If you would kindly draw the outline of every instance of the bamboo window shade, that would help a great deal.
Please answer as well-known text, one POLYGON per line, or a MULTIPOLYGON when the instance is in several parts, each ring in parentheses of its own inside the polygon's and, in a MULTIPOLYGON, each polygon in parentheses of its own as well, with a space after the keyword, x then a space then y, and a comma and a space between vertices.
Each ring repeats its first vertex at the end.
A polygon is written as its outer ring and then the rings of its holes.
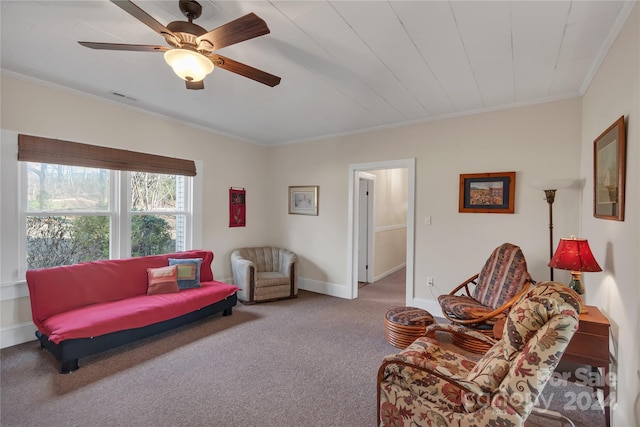
POLYGON ((177 175, 196 176, 196 169, 194 161, 106 147, 97 146, 69 141, 18 134, 18 160, 23 161, 109 169, 114 170, 131 171, 177 175))

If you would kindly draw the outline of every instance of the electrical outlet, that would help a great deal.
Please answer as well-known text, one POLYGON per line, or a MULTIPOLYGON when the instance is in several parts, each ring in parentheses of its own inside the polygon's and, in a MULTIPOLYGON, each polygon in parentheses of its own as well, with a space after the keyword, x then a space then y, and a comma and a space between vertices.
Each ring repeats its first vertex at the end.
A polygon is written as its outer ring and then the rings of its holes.
POLYGON ((434 286, 433 279, 432 277, 427 277, 427 284, 429 287, 433 287, 434 286))

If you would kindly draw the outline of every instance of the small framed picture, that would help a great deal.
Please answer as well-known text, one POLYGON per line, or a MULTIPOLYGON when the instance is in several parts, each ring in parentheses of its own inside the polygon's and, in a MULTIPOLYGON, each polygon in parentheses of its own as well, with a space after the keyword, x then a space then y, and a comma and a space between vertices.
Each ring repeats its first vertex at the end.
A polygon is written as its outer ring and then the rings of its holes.
POLYGON ((625 179, 626 171, 625 165, 626 145, 624 116, 622 116, 598 137, 594 140, 594 217, 611 220, 624 221, 625 193, 625 179))
POLYGON ((459 205, 459 212, 476 213, 501 213, 514 214, 514 209, 516 172, 501 172, 499 173, 460 174, 459 205))
POLYGON ((309 215, 316 216, 318 215, 318 200, 319 186, 289 186, 289 214, 309 215))

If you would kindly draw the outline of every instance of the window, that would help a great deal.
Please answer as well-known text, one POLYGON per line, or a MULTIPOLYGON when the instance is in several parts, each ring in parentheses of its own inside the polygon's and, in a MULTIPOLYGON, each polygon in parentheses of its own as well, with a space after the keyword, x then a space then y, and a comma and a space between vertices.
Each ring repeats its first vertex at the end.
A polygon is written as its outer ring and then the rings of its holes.
POLYGON ((185 249, 185 241, 187 218, 185 211, 185 186, 186 176, 155 174, 140 172, 129 173, 130 183, 130 205, 131 223, 130 232, 131 256, 141 256, 162 253, 172 252, 185 249))
POLYGON ((192 192, 195 179, 195 163, 190 161, 51 139, 18 135, 18 157, 21 167, 21 219, 26 255, 26 269, 42 268, 94 260, 148 255, 186 250, 192 247, 194 223, 192 192), (44 158, 55 158, 55 163, 43 163, 44 158), (134 173, 120 169, 140 170, 134 173))
POLYGON ((109 258, 110 250, 110 225, 112 216, 110 183, 112 182, 112 173, 105 169, 100 169, 28 162, 23 166, 26 170, 27 179, 26 192, 26 235, 27 269, 41 268, 109 258))
POLYGON ((102 169, 31 162, 23 162, 27 183, 24 196, 26 203, 25 215, 26 235, 27 269, 42 268, 117 257, 141 256, 186 250, 191 227, 191 215, 188 197, 191 178, 183 176, 137 172, 113 171, 102 169), (128 202, 119 210, 117 201, 123 199, 123 194, 128 202))

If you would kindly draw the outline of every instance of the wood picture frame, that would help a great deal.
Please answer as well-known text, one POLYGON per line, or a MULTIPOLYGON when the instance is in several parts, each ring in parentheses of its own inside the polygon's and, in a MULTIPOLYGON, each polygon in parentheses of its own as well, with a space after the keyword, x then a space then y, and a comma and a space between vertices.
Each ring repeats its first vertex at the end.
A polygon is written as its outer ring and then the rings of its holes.
POLYGON ((289 214, 307 215, 318 216, 318 200, 319 186, 289 186, 289 214))
POLYGON ((459 212, 464 213, 494 213, 513 214, 515 205, 515 194, 516 172, 500 172, 496 173, 460 174, 459 201, 459 212))
POLYGON ((624 116, 622 116, 594 140, 593 153, 594 164, 593 168, 594 174, 593 207, 594 217, 609 220, 624 221, 626 167, 626 147, 625 124, 624 116))

